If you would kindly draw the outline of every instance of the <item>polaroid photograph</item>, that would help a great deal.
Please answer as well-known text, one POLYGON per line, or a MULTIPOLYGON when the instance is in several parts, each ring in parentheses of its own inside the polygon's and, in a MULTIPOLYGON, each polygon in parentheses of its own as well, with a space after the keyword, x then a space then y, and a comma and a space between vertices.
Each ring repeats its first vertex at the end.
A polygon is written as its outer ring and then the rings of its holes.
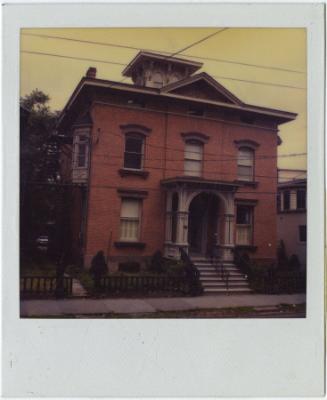
POLYGON ((3 241, 3 388, 7 397, 246 397, 322 396, 324 392, 324 246, 324 6, 317 4, 109 4, 73 4, 4 5, 4 20, 3 95, 4 134, 3 241))

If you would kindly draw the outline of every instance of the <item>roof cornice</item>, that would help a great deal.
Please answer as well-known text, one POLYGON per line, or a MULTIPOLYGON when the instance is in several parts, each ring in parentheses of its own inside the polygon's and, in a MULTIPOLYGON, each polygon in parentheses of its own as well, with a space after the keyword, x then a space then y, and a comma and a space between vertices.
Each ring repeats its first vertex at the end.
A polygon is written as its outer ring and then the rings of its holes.
POLYGON ((231 104, 212 100, 196 98, 167 92, 161 92, 160 89, 154 88, 144 87, 112 81, 84 77, 77 86, 69 99, 61 114, 58 121, 59 126, 65 116, 81 92, 84 87, 99 87, 129 92, 155 96, 180 100, 206 105, 210 105, 234 110, 251 112, 282 119, 285 122, 291 121, 296 118, 297 114, 295 113, 279 110, 246 104, 245 103, 239 104, 231 104))

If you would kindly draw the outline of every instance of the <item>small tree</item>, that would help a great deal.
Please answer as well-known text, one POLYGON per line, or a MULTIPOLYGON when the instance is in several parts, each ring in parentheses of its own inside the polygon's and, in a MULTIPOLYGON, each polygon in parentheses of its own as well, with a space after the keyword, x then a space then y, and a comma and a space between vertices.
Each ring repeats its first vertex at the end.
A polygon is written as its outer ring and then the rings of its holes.
POLYGON ((288 260, 286 252, 285 245, 283 240, 280 240, 279 245, 277 250, 278 266, 279 267, 286 267, 288 264, 288 260))
POLYGON ((100 282, 100 278, 106 274, 107 272, 107 264, 104 255, 103 251, 98 251, 96 255, 93 258, 91 262, 91 266, 90 271, 89 271, 93 278, 95 283, 95 288, 98 289, 99 287, 100 282))

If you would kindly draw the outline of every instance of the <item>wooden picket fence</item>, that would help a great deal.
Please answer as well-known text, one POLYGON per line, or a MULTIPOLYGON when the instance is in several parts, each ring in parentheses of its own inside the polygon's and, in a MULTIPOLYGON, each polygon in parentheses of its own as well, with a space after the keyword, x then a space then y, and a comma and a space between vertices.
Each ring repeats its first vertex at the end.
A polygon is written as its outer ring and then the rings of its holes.
POLYGON ((55 295, 59 293, 63 296, 68 296, 72 295, 73 278, 69 277, 63 277, 61 282, 57 282, 57 277, 41 276, 24 276, 20 278, 20 290, 21 296, 25 297, 36 296, 34 297, 50 296, 55 295))

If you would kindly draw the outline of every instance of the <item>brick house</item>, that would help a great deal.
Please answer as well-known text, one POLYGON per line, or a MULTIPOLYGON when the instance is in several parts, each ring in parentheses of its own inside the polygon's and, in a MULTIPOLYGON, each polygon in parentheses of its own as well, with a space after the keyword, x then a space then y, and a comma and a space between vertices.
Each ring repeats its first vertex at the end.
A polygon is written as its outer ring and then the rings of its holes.
POLYGON ((197 73, 202 63, 140 51, 123 71, 123 76, 132 78, 133 84, 97 79, 95 68, 90 68, 74 90, 60 117, 58 133, 68 139, 62 147, 61 162, 63 182, 72 183, 71 218, 74 254, 88 267, 96 251, 103 250, 107 257, 110 272, 116 270, 119 263, 130 259, 142 263, 157 250, 161 250, 166 257, 176 259, 180 257, 179 247, 183 247, 191 257, 209 255, 217 251, 225 263, 232 262, 234 247, 249 251, 252 258, 270 262, 276 258, 277 234, 277 213, 276 208, 278 126, 296 119, 293 113, 245 104, 206 73, 197 73))

